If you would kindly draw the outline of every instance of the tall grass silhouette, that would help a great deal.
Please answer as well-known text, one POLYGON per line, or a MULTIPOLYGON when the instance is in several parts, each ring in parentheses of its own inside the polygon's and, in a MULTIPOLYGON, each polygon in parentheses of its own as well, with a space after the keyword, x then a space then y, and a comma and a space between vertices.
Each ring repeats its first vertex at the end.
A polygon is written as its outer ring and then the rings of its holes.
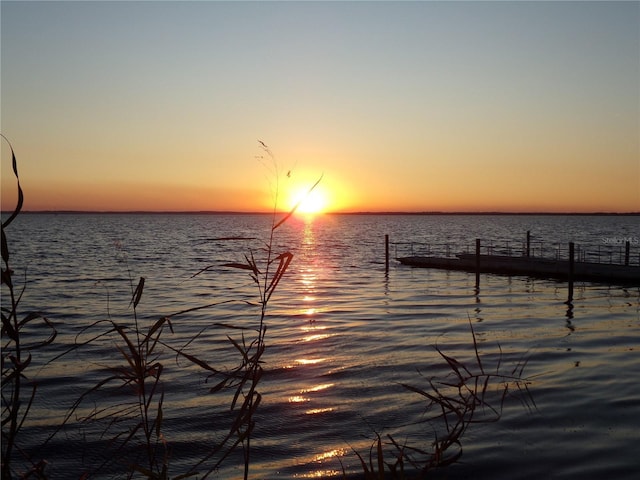
MULTIPOLYGON (((269 237, 260 250, 244 253, 244 261, 223 263, 223 267, 247 271, 257 288, 259 312, 257 328, 213 322, 186 341, 173 339, 174 327, 172 319, 207 310, 234 300, 215 302, 175 312, 150 322, 141 321, 138 311, 142 304, 146 280, 142 276, 135 282, 130 271, 131 296, 128 300, 131 313, 130 318, 112 317, 108 309, 105 318, 81 329, 74 346, 49 361, 54 362, 74 351, 85 349, 98 342, 110 342, 115 350, 113 356, 100 362, 105 375, 77 398, 45 444, 51 441, 61 432, 77 423, 95 425, 94 433, 107 441, 108 454, 104 460, 84 469, 83 476, 87 478, 106 469, 122 468, 130 477, 137 475, 152 479, 208 478, 238 448, 242 450, 244 478, 248 478, 251 459, 251 438, 255 425, 254 417, 262 399, 258 387, 263 372, 261 362, 266 346, 268 304, 286 273, 293 259, 291 251, 275 252, 274 243, 276 232, 298 208, 298 204, 284 214, 279 213, 277 202, 277 182, 269 237), (207 391, 211 396, 231 392, 227 415, 231 420, 226 434, 210 446, 200 460, 176 475, 172 475, 170 433, 165 428, 166 411, 164 373, 168 364, 174 361, 187 371, 198 369, 206 374, 212 385, 207 391), (230 349, 237 362, 235 367, 225 369, 192 352, 191 347, 208 329, 225 330, 230 349)), ((16 478, 31 475, 47 479, 46 462, 24 457, 16 467, 19 434, 36 396, 35 384, 29 382, 26 372, 31 360, 31 352, 52 343, 57 333, 47 318, 30 312, 20 320, 18 312, 20 297, 14 290, 6 229, 20 212, 24 199, 18 176, 17 161, 10 143, 13 170, 18 184, 18 202, 13 212, 2 225, 2 285, 7 288, 11 304, 2 307, 2 400, 2 478, 16 478), (25 344, 24 328, 38 320, 49 330, 42 340, 25 344)), ((275 160, 266 144, 259 142, 274 164, 275 160)), ((192 275, 196 277, 206 271, 208 267, 192 275)), ((247 315, 252 310, 247 303, 247 315)), ((320 180, 308 189, 313 190, 320 180)))
POLYGON ((15 153, 11 144, 5 136, 0 134, 9 146, 13 171, 17 185, 17 202, 11 214, 1 225, 1 244, 2 268, 1 272, 2 300, 1 314, 2 324, 2 350, 1 359, 2 381, 2 456, 1 477, 8 479, 13 478, 12 458, 22 458, 25 464, 23 475, 41 476, 46 464, 43 460, 30 457, 21 447, 20 433, 32 407, 37 391, 37 385, 29 376, 29 370, 34 354, 40 349, 49 345, 55 340, 57 332, 52 323, 38 312, 21 312, 20 303, 24 289, 16 291, 13 280, 14 272, 11 267, 11 255, 6 230, 22 210, 24 198, 19 177, 15 153))
POLYGON ((523 376, 527 361, 526 355, 505 373, 500 352, 495 368, 489 369, 482 360, 472 322, 469 318, 469 326, 472 339, 473 361, 464 363, 449 355, 438 345, 434 346, 437 353, 447 367, 448 375, 425 378, 421 375, 425 386, 403 383, 399 384, 409 392, 418 395, 424 400, 423 417, 417 424, 424 425, 424 437, 417 446, 402 442, 390 435, 386 435, 385 439, 377 432, 367 459, 362 452, 354 451, 359 460, 363 476, 367 480, 383 480, 388 478, 397 480, 429 478, 434 470, 449 466, 459 460, 463 452, 462 440, 465 433, 474 424, 497 422, 501 418, 505 399, 512 394, 530 411, 536 407, 528 386, 532 380, 523 376))

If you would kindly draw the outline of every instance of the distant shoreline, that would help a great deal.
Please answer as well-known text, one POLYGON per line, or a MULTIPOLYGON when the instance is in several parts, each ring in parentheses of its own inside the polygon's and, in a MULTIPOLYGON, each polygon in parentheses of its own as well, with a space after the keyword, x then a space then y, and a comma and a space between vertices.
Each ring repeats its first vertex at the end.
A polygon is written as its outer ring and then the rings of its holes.
MULTIPOLYGON (((363 215, 372 216, 492 216, 640 216, 640 212, 526 212, 503 212, 497 211, 475 212, 466 212, 422 211, 418 212, 406 211, 386 211, 382 212, 366 211, 356 212, 328 212, 318 215, 347 216, 363 215)), ((252 212, 238 211, 95 211, 73 210, 24 210, 19 214, 83 214, 92 215, 99 214, 112 215, 117 214, 140 215, 185 215, 189 214, 218 215, 272 215, 273 212, 256 211, 252 212)), ((11 215, 14 211, 2 211, 0 215, 11 215)), ((286 214, 286 211, 282 211, 277 214, 286 214)))

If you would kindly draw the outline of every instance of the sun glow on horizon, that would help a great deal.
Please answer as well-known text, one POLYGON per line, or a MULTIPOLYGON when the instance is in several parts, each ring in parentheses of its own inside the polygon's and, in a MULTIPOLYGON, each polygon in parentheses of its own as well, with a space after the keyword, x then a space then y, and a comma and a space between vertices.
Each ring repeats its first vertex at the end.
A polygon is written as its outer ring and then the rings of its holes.
POLYGON ((324 213, 326 212, 329 205, 329 197, 325 189, 323 189, 319 186, 315 186, 317 187, 310 191, 307 189, 300 189, 291 194, 290 207, 292 209, 297 206, 296 213, 307 215, 314 215, 324 213))

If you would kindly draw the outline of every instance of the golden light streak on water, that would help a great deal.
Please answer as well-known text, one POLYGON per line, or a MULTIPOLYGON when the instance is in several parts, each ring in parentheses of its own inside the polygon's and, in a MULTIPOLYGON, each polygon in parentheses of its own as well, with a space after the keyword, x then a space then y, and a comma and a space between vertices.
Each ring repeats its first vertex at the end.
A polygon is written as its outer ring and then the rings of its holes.
POLYGON ((315 359, 306 359, 302 358, 304 359, 296 359, 295 362, 302 365, 312 365, 320 363, 325 361, 326 359, 325 358, 315 359))
POLYGON ((301 393, 316 392, 330 388, 334 386, 336 384, 332 383, 328 383, 324 384, 321 384, 316 386, 309 389, 305 389, 301 390, 301 393))
POLYGON ((337 457, 342 456, 346 453, 346 449, 342 448, 336 448, 338 449, 333 449, 326 452, 324 452, 315 456, 314 461, 321 461, 337 457))
POLYGON ((311 400, 310 399, 305 397, 296 395, 297 396, 292 396, 288 398, 289 403, 303 403, 308 402, 311 400))
POLYGON ((341 476, 342 472, 335 470, 318 470, 307 474, 299 475, 295 475, 294 478, 325 478, 341 476))
POLYGON ((314 334, 304 337, 303 340, 305 342, 309 342, 313 341, 320 340, 327 338, 331 335, 327 334, 314 334))
POLYGON ((326 407, 328 408, 320 408, 312 409, 305 411, 305 414, 310 415, 314 415, 334 411, 334 408, 330 407, 326 407))
MULTIPOLYGON (((300 475, 295 475, 294 478, 325 478, 342 476, 344 472, 334 469, 319 469, 300 475)), ((336 449, 332 449, 321 453, 315 456, 312 461, 315 463, 321 463, 335 458, 344 456, 347 450, 342 448, 338 448, 336 449)))

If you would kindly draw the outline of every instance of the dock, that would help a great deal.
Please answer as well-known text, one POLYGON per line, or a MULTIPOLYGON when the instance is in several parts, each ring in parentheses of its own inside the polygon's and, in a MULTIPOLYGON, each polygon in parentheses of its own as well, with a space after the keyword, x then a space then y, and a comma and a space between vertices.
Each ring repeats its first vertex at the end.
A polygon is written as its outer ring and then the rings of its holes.
MULTIPOLYGON (((452 245, 417 244, 413 242, 396 243, 396 253, 395 258, 400 264, 414 267, 464 271, 476 274, 476 283, 480 273, 555 279, 569 282, 571 287, 574 281, 583 281, 636 286, 640 286, 640 251, 632 252, 631 245, 637 251, 639 242, 635 237, 618 242, 614 249, 611 245, 581 246, 570 242, 566 245, 545 245, 532 243, 529 230, 525 241, 520 245, 509 244, 498 246, 492 243, 481 245, 481 239, 476 239, 475 249, 467 247, 465 251, 454 253, 452 245), (398 246, 410 247, 410 255, 398 255, 398 246), (416 244, 420 251, 416 252, 416 244)), ((388 234, 385 238, 388 271, 389 244, 388 234)))
MULTIPOLYGON (((415 267, 465 271, 506 275, 515 275, 555 279, 567 281, 571 278, 571 266, 569 260, 560 260, 541 258, 521 257, 501 255, 489 255, 483 254, 478 257, 474 254, 460 254, 455 257, 412 256, 396 258, 401 264, 415 267)), ((635 266, 586 262, 574 262, 572 277, 574 281, 586 281, 640 286, 640 266, 635 266)))

